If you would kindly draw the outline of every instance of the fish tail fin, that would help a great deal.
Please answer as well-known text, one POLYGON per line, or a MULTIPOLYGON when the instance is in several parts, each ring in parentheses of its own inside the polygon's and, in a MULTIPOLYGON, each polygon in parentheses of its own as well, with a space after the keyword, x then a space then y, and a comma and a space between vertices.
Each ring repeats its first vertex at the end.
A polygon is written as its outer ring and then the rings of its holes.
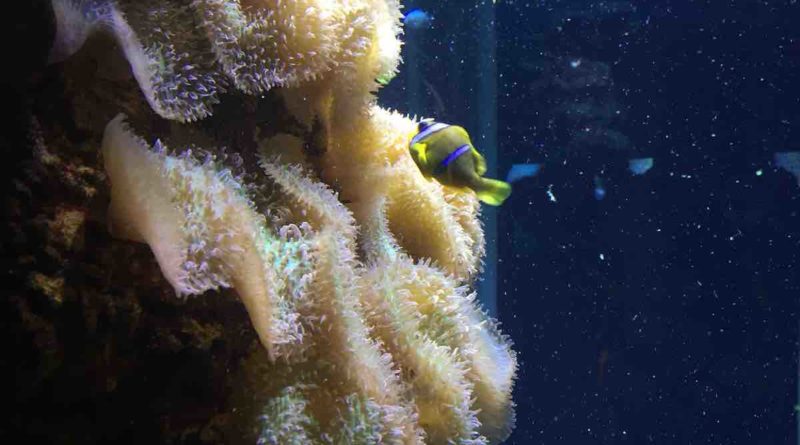
POLYGON ((486 178, 482 178, 475 189, 479 200, 487 204, 495 206, 501 205, 508 197, 511 192, 511 185, 505 182, 498 180, 486 178))

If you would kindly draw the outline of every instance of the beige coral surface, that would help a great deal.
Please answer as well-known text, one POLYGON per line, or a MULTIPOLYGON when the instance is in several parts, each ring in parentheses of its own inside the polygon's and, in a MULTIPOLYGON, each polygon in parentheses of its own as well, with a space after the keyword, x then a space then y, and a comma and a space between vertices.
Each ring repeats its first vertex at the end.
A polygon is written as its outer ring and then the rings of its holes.
POLYGON ((479 221, 480 206, 472 190, 449 188, 422 176, 408 154, 407 145, 417 122, 375 104, 376 79, 396 71, 399 58, 399 4, 390 0, 230 0, 85 2, 53 0, 59 30, 51 59, 60 61, 78 51, 94 29, 105 29, 127 61, 141 93, 158 118, 120 101, 120 114, 103 126, 102 155, 110 186, 109 226, 115 237, 148 244, 164 276, 178 296, 202 294, 231 287, 244 305, 262 347, 253 348, 236 374, 241 384, 229 399, 232 439, 279 443, 498 443, 510 434, 514 418, 511 394, 517 362, 510 343, 478 306, 470 286, 479 271, 485 243, 479 221), (238 100, 240 117, 226 114, 225 100, 238 100))

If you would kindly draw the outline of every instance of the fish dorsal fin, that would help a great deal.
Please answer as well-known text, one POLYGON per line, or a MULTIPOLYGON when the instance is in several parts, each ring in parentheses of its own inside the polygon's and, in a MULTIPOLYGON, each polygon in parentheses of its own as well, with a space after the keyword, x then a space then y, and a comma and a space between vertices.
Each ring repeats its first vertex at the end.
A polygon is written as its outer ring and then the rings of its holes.
POLYGON ((475 168, 478 175, 481 176, 485 174, 487 170, 487 166, 485 158, 473 147, 471 150, 475 165, 475 168))

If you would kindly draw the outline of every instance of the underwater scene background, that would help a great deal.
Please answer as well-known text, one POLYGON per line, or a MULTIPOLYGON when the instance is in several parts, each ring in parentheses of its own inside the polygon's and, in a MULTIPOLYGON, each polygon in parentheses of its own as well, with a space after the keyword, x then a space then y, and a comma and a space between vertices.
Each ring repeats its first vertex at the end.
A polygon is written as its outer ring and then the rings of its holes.
MULTIPOLYGON (((517 426, 507 443, 647 443, 762 444, 795 443, 797 436, 797 355, 800 230, 800 188, 797 174, 776 164, 775 153, 799 150, 800 66, 799 4, 787 1, 501 1, 496 2, 498 141, 497 168, 502 177, 516 164, 541 164, 538 174, 515 182, 512 196, 498 211, 498 316, 519 354, 520 370, 514 396, 517 406, 517 426), (653 158, 652 168, 642 175, 632 174, 629 159, 653 158)), ((476 91, 478 63, 476 9, 465 2, 412 2, 434 17, 420 42, 419 77, 425 80, 420 114, 433 114, 445 121, 469 121, 478 105, 468 98, 476 91)), ((398 109, 406 110, 398 94, 398 109)))
POLYGON ((789 444, 800 440, 800 274, 800 4, 795 0, 618 0, 413 0, 296 0, 38 0, 10 5, 0 28, 7 59, 0 76, 9 117, 0 122, 2 195, 0 333, 7 341, 0 363, 0 389, 12 403, 0 423, 0 441, 23 440, 33 443, 484 444, 789 444), (463 126, 489 165, 485 176, 511 182, 514 191, 499 207, 480 204, 471 190, 445 187, 421 175, 406 149, 422 118, 463 126))
MULTIPOLYGON (((800 238, 800 190, 796 168, 782 168, 775 153, 798 151, 800 131, 800 36, 795 25, 800 18, 800 5, 790 1, 497 1, 495 5, 497 80, 497 172, 503 178, 515 164, 539 164, 537 175, 514 182, 512 196, 498 211, 498 257, 497 314, 519 353, 520 369, 514 396, 517 406, 517 426, 507 443, 615 444, 622 443, 771 444, 797 441, 797 356, 800 238), (628 161, 652 157, 652 168, 635 175, 628 161)), ((478 10, 469 2, 416 2, 410 2, 433 17, 412 57, 418 55, 423 99, 409 111, 467 123, 479 105, 473 99, 480 79, 478 10)), ((397 108, 407 111, 398 91, 397 108)))

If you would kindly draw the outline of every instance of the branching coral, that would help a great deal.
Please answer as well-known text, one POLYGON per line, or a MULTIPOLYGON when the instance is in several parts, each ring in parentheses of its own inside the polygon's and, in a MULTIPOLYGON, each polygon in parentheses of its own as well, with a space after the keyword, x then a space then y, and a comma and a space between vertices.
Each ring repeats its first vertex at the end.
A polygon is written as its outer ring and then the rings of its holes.
MULTIPOLYGON (((390 0, 304 0, 82 1, 54 0, 59 32, 52 56, 55 60, 73 54, 95 27, 105 27, 118 42, 148 103, 161 117, 187 123, 210 115, 228 87, 228 95, 277 94, 304 134, 287 127, 262 138, 257 130, 251 134, 258 151, 230 146, 226 156, 215 148, 143 140, 119 115, 106 126, 101 149, 111 186, 110 227, 116 237, 148 243, 165 277, 178 295, 197 294, 220 288, 232 288, 244 304, 263 348, 255 348, 240 370, 242 389, 231 399, 240 426, 237 434, 266 443, 448 443, 471 444, 494 443, 507 437, 513 424, 512 388, 517 362, 506 338, 477 306, 470 288, 484 251, 478 202, 472 191, 445 187, 420 175, 406 148, 417 122, 375 105, 376 78, 395 72, 399 53, 399 4, 390 0)), ((208 129, 197 124, 187 134, 208 129)))

